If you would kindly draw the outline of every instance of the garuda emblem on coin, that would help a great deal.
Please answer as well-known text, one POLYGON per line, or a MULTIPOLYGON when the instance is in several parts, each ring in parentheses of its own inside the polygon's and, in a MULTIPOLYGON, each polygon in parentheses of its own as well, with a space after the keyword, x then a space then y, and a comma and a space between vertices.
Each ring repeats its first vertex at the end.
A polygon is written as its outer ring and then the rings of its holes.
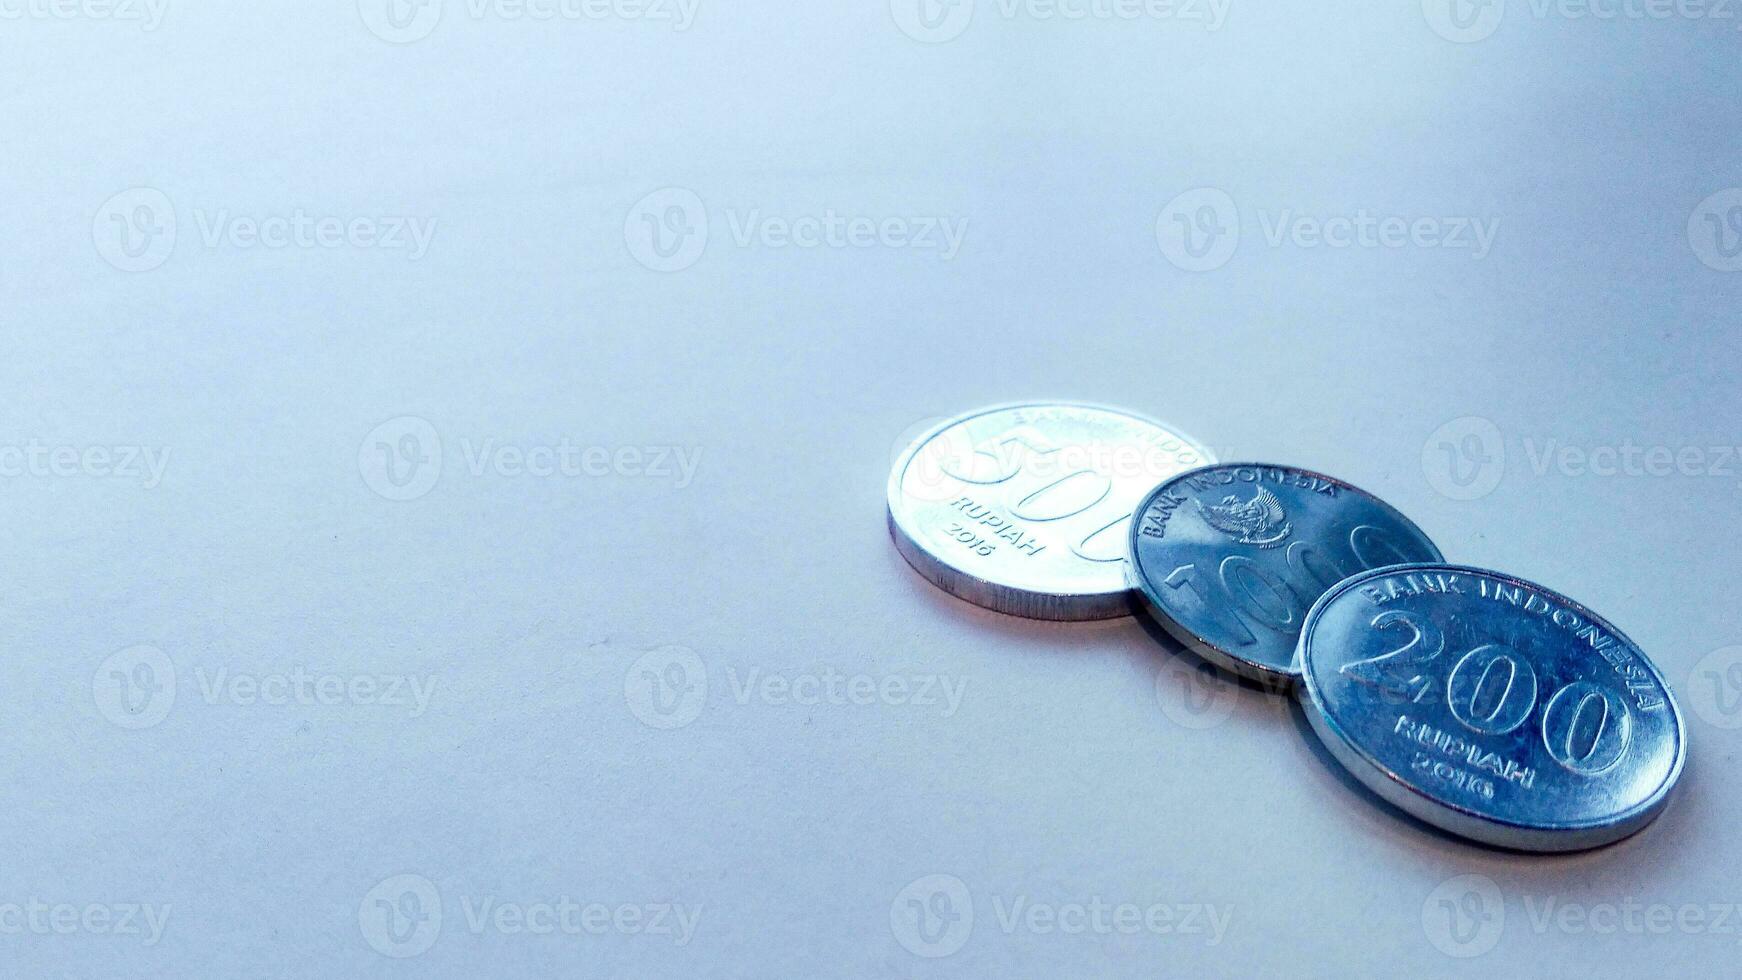
POLYGON ((1292 530, 1281 503, 1275 495, 1266 488, 1258 487, 1252 500, 1242 501, 1233 495, 1225 496, 1220 504, 1206 505, 1196 500, 1198 509, 1208 524, 1233 538, 1239 543, 1265 548, 1275 547, 1288 537, 1292 530))

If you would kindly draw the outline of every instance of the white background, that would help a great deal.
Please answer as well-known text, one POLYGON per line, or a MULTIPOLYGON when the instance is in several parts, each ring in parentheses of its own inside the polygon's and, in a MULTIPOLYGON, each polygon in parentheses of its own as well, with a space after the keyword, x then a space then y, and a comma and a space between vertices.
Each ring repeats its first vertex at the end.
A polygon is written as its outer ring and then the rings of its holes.
POLYGON ((1655 934, 1623 902, 1676 909, 1742 902, 1736 761, 1742 680, 1735 530, 1742 479, 1736 369, 1742 169, 1737 14, 1607 18, 1512 0, 1456 21, 1440 3, 1231 4, 1214 29, 1182 12, 1068 19, 984 0, 926 24, 908 3, 702 2, 685 29, 639 8, 548 20, 453 0, 392 26, 383 2, 169 2, 159 22, 119 19, 105 8, 0 0, 0 391, 0 529, 0 727, 9 818, 0 823, 0 970, 15 977, 1008 976, 1601 974, 1706 975, 1735 960, 1742 918, 1655 934), (1489 565, 1556 587, 1611 619, 1654 656, 1684 701, 1693 751, 1678 799, 1644 835, 1596 853, 1546 859, 1488 851, 1408 823, 1352 788, 1285 701, 1203 677, 1134 622, 1048 626, 953 601, 911 573, 886 540, 881 498, 893 451, 928 420, 990 403, 1052 396, 1116 404, 1169 421, 1230 457, 1272 459, 1329 471, 1387 497, 1457 560, 1489 565), (521 907, 567 898, 580 905, 700 908, 687 943, 627 919, 596 933, 526 935, 468 917, 486 900, 521 907), (1225 933, 1052 931, 1008 914, 1017 902, 1064 912, 1094 904, 1231 909, 1225 933), (398 677, 435 687, 423 711, 350 686, 334 699, 260 703, 236 676, 273 686, 300 671, 346 685, 398 677), (157 943, 81 920, 63 934, 6 911, 37 902, 74 908, 170 907, 157 943), (1362 216, 1430 221, 1420 242, 1326 247, 1311 223, 1362 216), (744 684, 753 673, 807 689, 832 674, 892 686, 868 702, 798 704, 744 684), (1603 474, 1560 452, 1663 446, 1686 470, 1603 474), (785 245, 778 221, 872 219, 871 244, 785 245), (538 477, 482 447, 563 447, 598 464, 538 477), (252 244, 248 221, 336 218, 327 239, 252 244), (392 931, 375 898, 439 902, 442 922, 392 931), (1205 208, 1240 234, 1194 256, 1176 235, 1205 208), (974 919, 954 932, 917 932, 908 901, 974 919), (91 448, 168 452, 159 479, 91 448), (662 475, 641 447, 681 448, 696 468, 662 475), (955 710, 910 696, 928 677, 962 692, 955 710), (379 242, 395 222, 431 231, 421 249, 379 242), (1486 251, 1455 244, 1457 222, 1495 231, 1486 251), (1614 923, 1539 918, 1550 900, 1614 923))

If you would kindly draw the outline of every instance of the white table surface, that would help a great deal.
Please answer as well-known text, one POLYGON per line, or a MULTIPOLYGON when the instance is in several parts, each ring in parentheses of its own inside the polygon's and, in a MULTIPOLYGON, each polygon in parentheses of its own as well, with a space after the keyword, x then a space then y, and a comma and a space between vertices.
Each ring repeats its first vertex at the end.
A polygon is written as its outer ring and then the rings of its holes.
POLYGON ((677 6, 557 9, 551 19, 461 0, 397 33, 373 0, 123 7, 0 3, 0 338, 0 493, 5 504, 0 721, 10 818, 0 823, 0 973, 14 977, 971 976, 1712 975, 1734 962, 1742 933, 1737 568, 1739 298, 1724 190, 1742 185, 1742 14, 1611 18, 1513 0, 1462 34, 1430 3, 1229 4, 1214 28, 1163 8, 1100 6, 1078 20, 990 0, 944 11, 930 35, 907 3, 702 2, 688 24, 652 18, 677 6), (1120 405, 1174 422, 1221 453, 1318 467, 1386 496, 1458 559, 1530 577, 1588 603, 1648 649, 1682 697, 1693 752, 1678 798, 1645 834, 1595 853, 1543 859, 1482 849, 1400 819, 1337 772, 1288 701, 1205 678, 1133 621, 1061 626, 1001 617, 949 598, 909 571, 885 537, 882 493, 894 446, 927 420, 993 402, 1055 396, 1120 405), (1241 233, 1208 272, 1163 245, 1178 194, 1221 190, 1241 233), (1326 247, 1314 234, 1363 217, 1427 222, 1401 246, 1326 247), (1463 500, 1439 444, 1496 437, 1485 496, 1463 500), (359 463, 382 444, 430 459, 401 488, 359 463), (964 918, 919 930, 908 901, 964 918), (421 925, 374 903, 422 897, 421 925), (693 230, 649 250, 647 227, 693 230))

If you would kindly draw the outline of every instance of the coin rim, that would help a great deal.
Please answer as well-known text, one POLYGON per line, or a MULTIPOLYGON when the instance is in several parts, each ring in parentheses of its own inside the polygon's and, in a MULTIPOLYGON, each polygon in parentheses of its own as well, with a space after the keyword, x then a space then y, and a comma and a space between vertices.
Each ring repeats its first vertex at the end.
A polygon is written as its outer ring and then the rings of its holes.
MULTIPOLYGON (((1421 527, 1382 497, 1338 477, 1294 465, 1260 462, 1224 462, 1207 464, 1177 475, 1161 483, 1145 496, 1135 512, 1128 538, 1128 567, 1133 583, 1133 589, 1142 595, 1144 608, 1167 633, 1188 649, 1215 665, 1247 679, 1271 686, 1292 686, 1302 675, 1298 641, 1288 669, 1282 669, 1248 660, 1215 645, 1172 617, 1143 568, 1138 546, 1143 516, 1157 497, 1176 484, 1205 471, 1236 468, 1278 469, 1326 480, 1362 495, 1374 502, 1416 533, 1427 544, 1439 563, 1444 561, 1444 554, 1434 540, 1421 527)), ((1312 613, 1310 606, 1302 625, 1303 634, 1312 613)), ((1326 591, 1333 591, 1343 583, 1336 583, 1326 591)))
POLYGON ((1685 718, 1667 678, 1645 650, 1607 619, 1561 593, 1526 579, 1484 567, 1444 562, 1401 563, 1352 576, 1326 592, 1309 612, 1294 659, 1303 667, 1299 689, 1309 722, 1320 740, 1347 771, 1382 798, 1427 823, 1475 841, 1518 850, 1557 852, 1586 850, 1614 843, 1641 831, 1662 813, 1684 770, 1688 750, 1685 718), (1485 576, 1534 591, 1563 604, 1604 629, 1632 649, 1657 680, 1671 710, 1677 746, 1675 757, 1665 779, 1643 800, 1612 816, 1547 825, 1487 814, 1435 796, 1392 771, 1363 746, 1349 736, 1325 708, 1321 690, 1306 666, 1312 633, 1328 603, 1376 577, 1430 570, 1485 576))
POLYGON ((1197 438, 1155 418, 1118 407, 1093 402, 1032 400, 993 404, 951 417, 921 433, 904 449, 893 466, 886 487, 886 521, 892 541, 906 562, 930 583, 957 598, 983 608, 1008 615, 1050 621, 1094 621, 1120 618, 1134 614, 1127 556, 1127 585, 1111 591, 1037 591, 995 582, 953 566, 926 550, 900 516, 901 486, 906 471, 922 446, 949 428, 990 414, 1020 409, 1063 408, 1104 412, 1145 424, 1175 437, 1207 461, 1215 460, 1214 454, 1197 438))

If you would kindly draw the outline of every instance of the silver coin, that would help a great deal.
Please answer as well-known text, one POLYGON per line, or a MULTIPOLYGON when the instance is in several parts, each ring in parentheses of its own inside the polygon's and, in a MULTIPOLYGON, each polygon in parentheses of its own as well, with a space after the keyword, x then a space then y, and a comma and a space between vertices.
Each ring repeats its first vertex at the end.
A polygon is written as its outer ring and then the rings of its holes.
POLYGON ((1440 552, 1421 530, 1385 502, 1341 480, 1295 467, 1248 463, 1224 463, 1182 474, 1160 485, 1140 504, 1129 542, 1134 580, 1150 613, 1175 639, 1216 665, 1262 683, 1288 687, 1300 672, 1294 658, 1299 632, 1312 605, 1324 591, 1351 574, 1396 563, 1441 560, 1440 552))
POLYGON ((886 494, 891 537, 906 560, 927 579, 953 595, 1000 612, 1046 620, 1086 620, 1112 618, 1130 613, 1129 582, 1125 571, 1127 528, 1138 500, 1159 481, 1209 460, 1208 452, 1187 436, 1153 421, 1111 409, 1078 404, 1038 403, 990 408, 960 416, 926 433, 904 452, 893 469, 886 494))
POLYGON ((1330 752, 1376 794, 1436 827, 1488 844, 1533 851, 1577 850, 1609 843, 1641 829, 1661 811, 1683 767, 1686 749, 1683 717, 1661 673, 1632 641, 1592 611, 1544 587, 1491 571, 1446 564, 1416 564, 1376 570, 1340 583, 1316 604, 1300 639, 1307 716, 1330 752))

